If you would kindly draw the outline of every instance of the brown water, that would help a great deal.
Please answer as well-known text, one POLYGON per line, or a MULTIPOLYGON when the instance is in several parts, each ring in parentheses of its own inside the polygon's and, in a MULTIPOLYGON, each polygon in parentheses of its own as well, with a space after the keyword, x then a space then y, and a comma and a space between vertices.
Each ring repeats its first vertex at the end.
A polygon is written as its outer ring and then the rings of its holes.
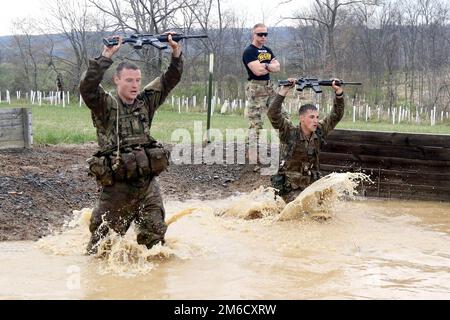
POLYGON ((5 299, 242 299, 419 299, 450 299, 450 203, 375 200, 362 198, 336 202, 332 207, 333 218, 323 224, 307 219, 280 221, 269 215, 257 220, 249 220, 239 216, 217 214, 243 198, 235 197, 223 200, 209 201, 168 202, 165 207, 169 215, 190 208, 196 209, 172 223, 167 232, 167 246, 148 250, 135 244, 133 230, 124 238, 115 238, 107 259, 84 256, 83 251, 89 236, 87 225, 89 211, 79 212, 68 231, 39 242, 0 242, 0 298, 5 299))

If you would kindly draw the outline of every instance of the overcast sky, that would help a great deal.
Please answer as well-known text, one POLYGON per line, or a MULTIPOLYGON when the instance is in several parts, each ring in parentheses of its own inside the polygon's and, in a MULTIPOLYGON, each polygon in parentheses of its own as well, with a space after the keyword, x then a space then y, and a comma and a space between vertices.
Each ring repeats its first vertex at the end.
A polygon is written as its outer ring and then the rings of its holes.
MULTIPOLYGON (((231 8, 237 12, 241 12, 249 23, 249 26, 261 21, 264 19, 265 23, 270 26, 277 24, 282 16, 289 16, 292 12, 297 10, 301 6, 310 0, 292 0, 292 4, 282 4, 286 0, 221 0, 222 8, 231 8)), ((13 33, 12 26, 12 21, 18 18, 30 16, 36 18, 45 16, 45 7, 47 2, 51 2, 53 0, 7 0, 1 2, 0 19, 0 35, 8 35, 13 33)), ((288 25, 290 22, 282 22, 281 25, 288 25)))

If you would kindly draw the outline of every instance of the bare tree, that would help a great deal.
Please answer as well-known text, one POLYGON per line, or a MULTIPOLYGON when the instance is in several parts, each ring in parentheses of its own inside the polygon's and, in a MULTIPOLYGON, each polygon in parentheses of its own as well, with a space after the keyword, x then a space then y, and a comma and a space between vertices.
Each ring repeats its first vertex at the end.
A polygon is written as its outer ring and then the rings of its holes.
MULTIPOLYGON (((114 31, 121 31, 124 35, 130 32, 135 33, 141 33, 158 34, 166 31, 176 25, 175 16, 178 11, 186 7, 186 0, 120 0, 88 0, 94 7, 108 16, 110 22, 109 27, 114 31)), ((137 57, 136 61, 144 63, 144 72, 148 77, 161 73, 163 60, 161 52, 152 47, 147 47, 135 53, 137 57)))
POLYGON ((291 19, 302 20, 310 25, 324 31, 319 34, 324 42, 323 48, 322 63, 326 72, 336 74, 337 72, 337 59, 338 59, 335 41, 336 32, 337 28, 345 22, 345 11, 346 7, 353 7, 364 2, 371 3, 374 1, 354 0, 314 0, 312 8, 303 12, 298 12, 292 17, 288 17, 291 19))
POLYGON ((216 89, 220 94, 222 91, 222 79, 224 75, 223 67, 225 62, 226 56, 225 44, 227 43, 225 37, 230 25, 232 21, 231 17, 232 15, 228 12, 223 12, 220 1, 218 0, 200 0, 194 4, 195 3, 186 3, 187 6, 196 18, 196 22, 201 32, 208 35, 208 39, 205 43, 208 51, 214 53, 215 59, 217 86, 216 89))
POLYGON ((21 67, 24 77, 26 89, 31 89, 36 91, 38 88, 38 62, 39 56, 38 45, 33 40, 32 33, 36 24, 36 21, 25 19, 18 19, 13 22, 13 27, 16 33, 13 35, 14 47, 19 51, 19 58, 17 62, 21 67))
POLYGON ((70 47, 65 49, 63 42, 57 43, 51 38, 50 64, 54 66, 55 61, 65 64, 68 67, 70 76, 69 82, 71 87, 74 92, 78 92, 78 86, 82 73, 87 69, 89 58, 97 54, 99 50, 101 41, 101 37, 106 27, 101 16, 95 15, 90 11, 86 0, 57 0, 49 5, 49 9, 52 19, 47 20, 47 25, 52 32, 56 32, 63 35, 63 39, 69 43, 70 47), (58 51, 65 53, 65 55, 56 54, 54 49, 57 45, 61 46, 58 51))
MULTIPOLYGON (((450 63, 448 51, 450 52, 448 28, 449 13, 450 7, 448 2, 437 0, 424 0, 418 2, 418 9, 420 16, 421 26, 418 31, 419 35, 417 55, 419 71, 418 73, 419 101, 423 104, 434 106, 440 99, 441 93, 446 91, 449 86, 447 76, 450 63)), ((444 100, 442 107, 447 103, 444 100)))

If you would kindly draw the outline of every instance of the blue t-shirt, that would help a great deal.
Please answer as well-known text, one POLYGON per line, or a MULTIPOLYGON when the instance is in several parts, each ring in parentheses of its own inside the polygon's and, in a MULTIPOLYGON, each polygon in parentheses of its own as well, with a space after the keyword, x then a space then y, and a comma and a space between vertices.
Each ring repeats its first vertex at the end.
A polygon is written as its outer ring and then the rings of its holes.
POLYGON ((248 80, 270 80, 270 74, 262 76, 257 76, 252 72, 248 66, 248 63, 257 60, 263 63, 269 63, 275 57, 271 49, 267 47, 263 46, 262 48, 258 48, 251 43, 248 47, 246 47, 243 53, 243 62, 248 73, 248 80))

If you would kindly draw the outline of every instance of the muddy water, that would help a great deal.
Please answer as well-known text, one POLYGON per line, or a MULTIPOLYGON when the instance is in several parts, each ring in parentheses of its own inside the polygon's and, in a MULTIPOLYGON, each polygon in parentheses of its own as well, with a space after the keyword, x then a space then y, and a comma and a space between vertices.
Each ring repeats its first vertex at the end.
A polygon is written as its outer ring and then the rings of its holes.
POLYGON ((107 259, 88 257, 82 254, 88 235, 85 212, 77 217, 78 226, 63 234, 47 238, 39 243, 25 242, 0 243, 0 299, 26 298, 85 299, 330 299, 372 299, 399 298, 450 299, 450 204, 412 201, 390 201, 359 198, 335 203, 333 220, 322 223, 305 219, 282 221, 267 219, 248 220, 230 216, 218 216, 213 213, 231 204, 236 198, 223 200, 211 201, 167 202, 166 209, 169 214, 188 208, 196 208, 192 213, 171 224, 167 233, 167 245, 149 250, 131 245, 134 235, 132 231, 116 243, 118 250, 107 259))

